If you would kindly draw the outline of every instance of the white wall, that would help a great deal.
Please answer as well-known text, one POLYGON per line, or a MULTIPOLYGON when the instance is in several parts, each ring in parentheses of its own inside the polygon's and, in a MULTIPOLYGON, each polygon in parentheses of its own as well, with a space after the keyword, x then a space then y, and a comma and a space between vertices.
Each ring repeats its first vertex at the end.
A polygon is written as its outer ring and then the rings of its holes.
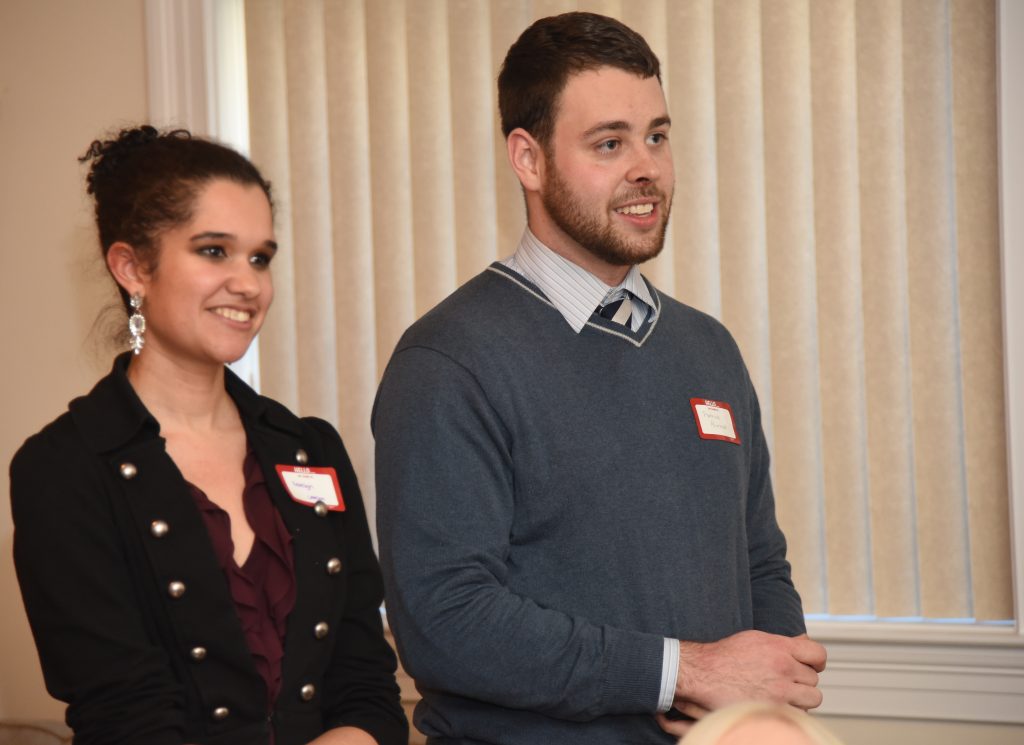
POLYGON ((3 384, 0 388, 0 461, 5 475, 0 480, 0 644, 0 718, 62 717, 63 708, 45 694, 30 633, 24 617, 11 560, 12 535, 6 466, 24 438, 63 411, 71 398, 86 391, 109 365, 110 353, 100 339, 89 339, 90 328, 101 307, 114 298, 101 266, 84 189, 84 169, 76 160, 95 137, 112 127, 146 118, 146 62, 144 44, 143 0, 1 0, 0 7, 0 191, 0 343, 3 384))

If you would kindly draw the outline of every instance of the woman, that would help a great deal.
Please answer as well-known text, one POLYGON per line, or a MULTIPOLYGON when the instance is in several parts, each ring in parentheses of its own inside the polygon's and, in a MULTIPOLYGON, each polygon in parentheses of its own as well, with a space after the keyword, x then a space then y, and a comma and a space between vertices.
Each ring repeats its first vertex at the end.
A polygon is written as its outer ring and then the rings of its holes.
POLYGON ((400 706, 393 654, 383 637, 379 608, 383 591, 355 475, 336 430, 320 419, 296 417, 282 406, 253 392, 224 366, 242 356, 265 320, 273 295, 270 265, 276 251, 269 185, 243 155, 180 130, 163 133, 144 126, 92 145, 86 156, 101 247, 127 311, 132 351, 117 357, 112 372, 21 448, 11 464, 15 564, 49 692, 68 703, 67 718, 78 743, 248 745, 255 743, 337 745, 406 743, 407 725, 400 706))

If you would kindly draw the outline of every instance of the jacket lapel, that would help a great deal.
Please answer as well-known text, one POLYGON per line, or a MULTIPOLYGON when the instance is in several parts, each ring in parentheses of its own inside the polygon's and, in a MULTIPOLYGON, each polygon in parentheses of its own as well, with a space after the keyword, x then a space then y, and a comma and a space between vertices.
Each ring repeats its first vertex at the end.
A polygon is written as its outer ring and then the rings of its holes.
POLYGON ((269 492, 291 536, 296 586, 296 603, 287 623, 282 680, 282 696, 289 696, 311 678, 317 677, 309 668, 314 659, 326 663, 326 651, 318 648, 319 639, 313 631, 320 622, 331 624, 336 623, 334 603, 338 585, 326 571, 329 558, 341 557, 339 542, 331 519, 319 516, 312 507, 295 501, 289 496, 276 470, 275 465, 330 466, 323 460, 319 441, 299 419, 275 402, 258 396, 229 373, 228 388, 242 413, 250 443, 262 467, 269 492), (306 464, 301 463, 300 450, 305 453, 306 464))

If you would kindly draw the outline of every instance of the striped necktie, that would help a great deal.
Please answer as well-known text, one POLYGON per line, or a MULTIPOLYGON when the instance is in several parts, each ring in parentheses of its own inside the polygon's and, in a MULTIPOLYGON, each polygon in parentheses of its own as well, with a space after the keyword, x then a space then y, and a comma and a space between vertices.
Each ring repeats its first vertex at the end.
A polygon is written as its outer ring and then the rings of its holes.
POLYGON ((614 323, 630 327, 630 322, 633 305, 627 292, 623 291, 622 296, 602 306, 597 310, 602 317, 609 319, 614 323))

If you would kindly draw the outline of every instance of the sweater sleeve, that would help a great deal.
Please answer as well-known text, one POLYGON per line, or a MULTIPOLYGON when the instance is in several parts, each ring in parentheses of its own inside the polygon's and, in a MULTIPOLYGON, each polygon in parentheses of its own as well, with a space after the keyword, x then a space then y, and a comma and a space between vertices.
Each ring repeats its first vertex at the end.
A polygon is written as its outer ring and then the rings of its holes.
POLYGON ((786 540, 776 520, 775 504, 769 470, 769 454, 762 427, 759 404, 752 385, 749 385, 752 416, 750 485, 747 501, 747 526, 754 628, 766 632, 791 636, 802 634, 806 630, 800 598, 791 580, 791 568, 786 556, 786 540))
POLYGON ((657 711, 664 641, 661 636, 590 623, 587 619, 542 606, 508 588, 508 570, 515 503, 512 462, 515 448, 510 432, 474 376, 451 358, 429 348, 413 347, 396 352, 385 374, 374 410, 377 465, 378 526, 389 617, 404 664, 419 686, 512 708, 530 710, 561 719, 583 721, 607 714, 650 713, 657 711))
POLYGON ((28 441, 15 457, 10 468, 12 513, 15 525, 14 560, 24 603, 39 653, 47 690, 55 697, 68 703, 67 721, 75 733, 75 742, 84 745, 182 745, 185 736, 184 691, 174 678, 165 651, 151 640, 133 586, 126 557, 108 500, 106 484, 96 468, 64 439, 55 439, 49 430, 28 441))

